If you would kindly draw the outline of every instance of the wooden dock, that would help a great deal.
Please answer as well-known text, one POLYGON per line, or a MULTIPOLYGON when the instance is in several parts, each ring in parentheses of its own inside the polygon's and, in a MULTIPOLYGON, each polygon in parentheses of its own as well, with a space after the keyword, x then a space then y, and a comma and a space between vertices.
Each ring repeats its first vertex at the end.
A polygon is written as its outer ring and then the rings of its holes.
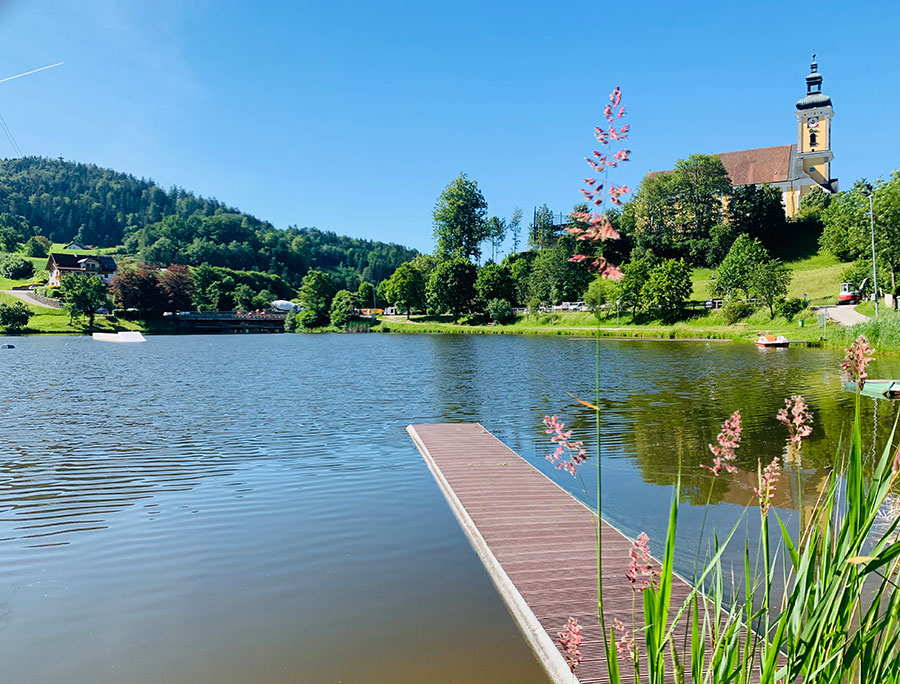
MULTIPOLYGON (((555 640, 571 615, 583 626, 582 662, 575 673, 580 684, 609 683, 602 637, 596 617, 596 515, 477 423, 416 425, 407 428, 471 543, 523 633, 554 684, 572 684, 573 677, 555 640)), ((632 542, 612 526, 602 522, 604 603, 604 616, 610 629, 614 617, 631 626, 633 601, 640 622, 642 610, 642 597, 634 594, 626 575, 632 542)), ((672 606, 679 606, 691 589, 686 582, 676 579, 672 593, 672 606)), ((624 682, 633 678, 629 663, 619 660, 624 682)), ((682 644, 683 630, 676 630, 677 644, 682 644)))

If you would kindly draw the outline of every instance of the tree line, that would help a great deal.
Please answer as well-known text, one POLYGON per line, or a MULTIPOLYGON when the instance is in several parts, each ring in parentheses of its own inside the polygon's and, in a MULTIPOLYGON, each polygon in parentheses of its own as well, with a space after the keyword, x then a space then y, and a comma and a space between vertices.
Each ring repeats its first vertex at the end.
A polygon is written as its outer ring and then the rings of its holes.
POLYGON ((216 200, 197 196, 181 188, 164 189, 149 180, 92 165, 38 157, 0 160, 0 252, 24 251, 28 256, 44 256, 36 242, 75 242, 96 247, 124 246, 124 251, 143 263, 158 266, 177 264, 196 266, 203 264, 247 271, 253 270, 274 274, 296 287, 309 270, 324 270, 343 286, 356 287, 360 281, 385 279, 402 263, 413 258, 418 252, 397 244, 350 238, 314 228, 289 227, 286 231, 216 200))

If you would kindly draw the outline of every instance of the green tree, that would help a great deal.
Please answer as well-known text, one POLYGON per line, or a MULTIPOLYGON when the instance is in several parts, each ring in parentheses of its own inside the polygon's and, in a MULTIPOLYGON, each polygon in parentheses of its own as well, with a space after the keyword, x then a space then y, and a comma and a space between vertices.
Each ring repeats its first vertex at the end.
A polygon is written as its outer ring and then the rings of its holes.
POLYGON ((631 309, 632 316, 636 315, 638 311, 644 309, 644 303, 642 297, 643 288, 648 281, 653 268, 656 264, 656 258, 650 250, 637 247, 632 250, 629 261, 621 267, 623 277, 619 284, 619 295, 622 306, 627 309, 631 309))
POLYGON ((648 279, 642 289, 642 297, 647 307, 654 312, 658 312, 661 318, 668 322, 673 322, 681 316, 684 306, 692 291, 691 269, 683 259, 667 259, 655 266, 651 271, 648 279))
POLYGON ((234 288, 232 297, 233 299, 234 311, 251 311, 254 307, 253 303, 255 295, 251 287, 244 283, 239 283, 234 288))
POLYGON ((609 309, 614 306, 619 293, 619 287, 615 282, 606 278, 596 277, 591 282, 587 290, 584 295, 584 300, 589 309, 595 316, 599 320, 604 317, 608 316, 609 309))
POLYGON ((17 332, 22 330, 27 325, 29 320, 34 314, 32 310, 22 302, 15 302, 11 304, 4 304, 0 303, 0 327, 11 332, 17 332))
POLYGON ((770 318, 775 318, 775 305, 787 295, 792 275, 790 269, 777 259, 772 259, 758 264, 751 272, 749 283, 749 295, 763 303, 769 308, 770 318))
POLYGON ((511 306, 508 300, 501 298, 495 298, 490 300, 486 303, 485 312, 491 321, 497 324, 503 324, 509 322, 515 317, 511 306))
POLYGON ((34 274, 34 267, 32 262, 17 254, 7 254, 4 256, 0 256, 0 277, 16 280, 26 279, 30 277, 34 274))
POLYGON ((514 284, 508 271, 501 266, 494 263, 487 263, 479 269, 475 284, 476 294, 480 303, 485 304, 492 299, 502 299, 511 300, 514 295, 514 284))
POLYGON ((475 265, 467 259, 461 257, 457 257, 440 262, 434 269, 428 281, 426 290, 429 307, 437 313, 449 313, 455 317, 471 310, 471 306, 475 296, 475 285, 477 270, 475 265))
POLYGON ((734 242, 725 258, 715 272, 715 279, 711 289, 713 294, 722 297, 745 297, 749 296, 751 278, 756 268, 770 259, 770 255, 758 240, 745 235, 739 235, 734 242))
POLYGON ((361 281, 356 292, 357 300, 360 308, 376 308, 375 296, 376 296, 375 286, 371 283, 367 281, 361 281))
POLYGON ((107 287, 99 277, 82 275, 74 273, 62 275, 60 282, 63 304, 69 314, 69 324, 71 325, 74 319, 81 316, 87 317, 89 329, 93 327, 96 309, 106 304, 108 293, 107 287))
POLYGON ((672 172, 653 175, 644 179, 633 200, 635 245, 650 250, 658 257, 689 257, 693 263, 704 264, 709 250, 710 232, 713 227, 722 223, 724 218, 723 199, 730 196, 732 188, 726 171, 719 157, 695 154, 684 160, 679 160, 672 172))
POLYGON ((331 302, 335 292, 332 280, 330 275, 320 270, 312 270, 303 278, 301 286, 298 292, 298 298, 304 311, 313 312, 305 316, 312 316, 309 320, 312 324, 306 327, 316 327, 327 325, 329 321, 329 314, 331 302))
POLYGON ((356 309, 358 305, 357 297, 356 293, 345 290, 340 290, 335 295, 331 304, 329 314, 331 325, 339 328, 344 326, 356 316, 356 309))
POLYGON ((506 221, 500 217, 493 216, 486 221, 485 228, 485 233, 486 239, 490 246, 491 250, 490 262, 494 262, 497 251, 505 239, 508 228, 506 221))
POLYGON ((759 240, 769 251, 781 248, 787 240, 785 213, 781 189, 767 184, 762 185, 747 185, 734 188, 728 202, 728 222, 737 234, 744 233, 759 240))
POLYGON ((519 250, 519 246, 521 241, 521 225, 523 213, 521 207, 516 207, 513 211, 508 226, 508 230, 512 237, 512 253, 516 254, 519 250))
POLYGON ((888 278, 883 280, 879 274, 879 286, 895 294, 900 293, 900 286, 898 282, 897 272, 900 267, 900 170, 895 170, 887 182, 877 186, 873 199, 874 205, 874 218, 876 233, 876 248, 879 265, 888 271, 888 278))
POLYGON ((51 243, 45 236, 32 236, 23 244, 22 252, 25 256, 41 258, 48 257, 51 243))
POLYGON ((851 191, 840 192, 833 195, 829 204, 823 215, 823 231, 820 237, 820 247, 843 261, 851 261, 865 256, 869 248, 869 223, 868 214, 869 206, 864 181, 857 181, 851 191))
POLYGON ((576 301, 581 298, 592 278, 592 274, 581 264, 571 262, 570 258, 578 248, 587 246, 584 243, 580 244, 568 234, 559 237, 553 247, 539 251, 534 258, 529 275, 529 293, 544 303, 558 304, 564 301, 576 301))
POLYGON ((510 300, 514 304, 522 306, 528 302, 529 296, 530 274, 533 263, 537 253, 533 251, 527 251, 525 252, 514 252, 506 257, 502 263, 502 267, 506 269, 513 284, 513 295, 510 300))
POLYGON ((402 264, 398 268, 385 283, 384 298, 399 310, 405 310, 408 319, 413 309, 424 309, 426 305, 426 282, 422 273, 410 262, 402 264))
POLYGON ((466 173, 462 173, 441 192, 433 211, 434 234, 436 241, 436 252, 443 258, 454 256, 477 259, 481 256, 480 245, 487 237, 486 226, 487 204, 475 181, 468 180, 466 173))

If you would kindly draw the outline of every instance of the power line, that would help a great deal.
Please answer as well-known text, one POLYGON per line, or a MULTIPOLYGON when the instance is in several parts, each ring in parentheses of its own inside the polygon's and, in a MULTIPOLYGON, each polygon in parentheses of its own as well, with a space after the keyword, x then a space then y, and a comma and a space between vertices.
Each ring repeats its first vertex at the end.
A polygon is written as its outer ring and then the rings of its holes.
POLYGON ((14 151, 18 157, 22 157, 22 153, 11 131, 6 123, 4 118, 0 114, 0 126, 11 145, 14 151))

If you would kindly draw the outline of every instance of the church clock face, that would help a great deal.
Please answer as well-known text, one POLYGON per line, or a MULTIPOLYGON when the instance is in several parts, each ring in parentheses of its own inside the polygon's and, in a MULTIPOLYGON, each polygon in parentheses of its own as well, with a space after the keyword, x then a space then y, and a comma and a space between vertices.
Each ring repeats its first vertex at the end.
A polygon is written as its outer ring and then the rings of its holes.
POLYGON ((818 117, 811 117, 807 120, 807 124, 808 128, 813 129, 817 127, 819 121, 818 117))

